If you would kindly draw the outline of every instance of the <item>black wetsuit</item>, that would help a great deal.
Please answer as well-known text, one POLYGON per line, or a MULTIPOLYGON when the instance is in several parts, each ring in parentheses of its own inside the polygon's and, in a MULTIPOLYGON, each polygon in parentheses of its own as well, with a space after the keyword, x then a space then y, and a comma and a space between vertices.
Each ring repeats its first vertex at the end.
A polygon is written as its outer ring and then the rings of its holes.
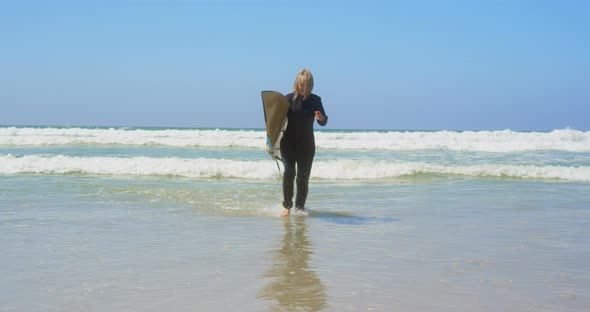
POLYGON ((324 116, 323 122, 318 122, 322 127, 327 124, 328 117, 325 112, 320 97, 312 93, 306 100, 302 100, 301 95, 293 102, 293 94, 291 93, 286 95, 290 108, 288 114, 288 123, 280 145, 281 154, 284 166, 283 185, 283 194, 284 196, 283 207, 290 209, 293 205, 293 182, 297 174, 297 192, 295 206, 299 209, 304 209, 308 191, 308 183, 315 151, 315 141, 313 129, 313 125, 315 118, 315 111, 320 111, 324 116))

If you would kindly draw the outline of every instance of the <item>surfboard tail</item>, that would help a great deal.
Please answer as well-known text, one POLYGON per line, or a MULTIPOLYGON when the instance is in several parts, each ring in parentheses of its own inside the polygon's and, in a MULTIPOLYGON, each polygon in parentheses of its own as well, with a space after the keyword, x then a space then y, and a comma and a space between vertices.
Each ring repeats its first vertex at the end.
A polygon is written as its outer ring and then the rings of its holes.
POLYGON ((284 122, 278 135, 273 142, 271 136, 267 136, 266 146, 266 150, 268 154, 269 154, 271 158, 277 160, 277 159, 282 161, 279 156, 280 156, 280 143, 286 129, 288 122, 289 121, 285 118, 284 122))

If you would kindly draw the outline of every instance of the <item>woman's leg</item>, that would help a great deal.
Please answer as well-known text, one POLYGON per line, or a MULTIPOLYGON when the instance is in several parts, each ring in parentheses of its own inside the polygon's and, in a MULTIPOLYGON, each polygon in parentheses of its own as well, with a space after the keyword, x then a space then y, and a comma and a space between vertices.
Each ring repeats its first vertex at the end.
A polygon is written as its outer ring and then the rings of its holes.
POLYGON ((288 209, 292 208, 293 204, 294 181, 296 173, 295 164, 296 159, 295 155, 294 150, 285 144, 281 144, 281 155, 283 162, 284 167, 283 178, 283 195, 284 199, 282 204, 284 208, 288 209))
POLYGON ((295 205, 297 209, 303 210, 305 207, 306 200, 308 193, 308 187, 311 170, 315 152, 315 144, 302 149, 297 153, 297 191, 295 205))

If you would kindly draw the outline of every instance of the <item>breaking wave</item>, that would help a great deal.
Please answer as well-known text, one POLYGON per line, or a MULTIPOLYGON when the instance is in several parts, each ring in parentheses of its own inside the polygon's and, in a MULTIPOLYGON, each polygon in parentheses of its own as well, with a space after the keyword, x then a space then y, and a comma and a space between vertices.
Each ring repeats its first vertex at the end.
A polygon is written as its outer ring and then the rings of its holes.
MULTIPOLYGON (((0 175, 23 174, 77 174, 123 176, 173 176, 193 178, 212 178, 269 179, 278 179, 280 175, 274 162, 268 160, 244 161, 221 159, 199 158, 106 157, 77 157, 62 155, 35 155, 17 156, 8 154, 0 156, 0 175)), ((456 175, 479 177, 500 177, 526 179, 553 179, 573 181, 590 181, 590 166, 550 166, 494 164, 472 165, 446 165, 417 162, 403 162, 356 160, 319 160, 315 161, 311 179, 344 180, 376 180, 423 174, 456 175)))
MULTIPOLYGON (((432 150, 436 149, 466 151, 497 152, 514 152, 536 150, 555 150, 575 152, 590 152, 590 131, 581 131, 570 129, 562 129, 549 132, 520 132, 508 130, 498 131, 334 131, 316 131, 316 144, 318 148, 339 149, 396 150, 432 150)), ((265 140, 265 132, 260 130, 196 129, 161 129, 95 128, 38 128, 0 127, 0 146, 35 146, 80 144, 103 145, 157 145, 179 147, 227 147, 264 148, 265 140)))

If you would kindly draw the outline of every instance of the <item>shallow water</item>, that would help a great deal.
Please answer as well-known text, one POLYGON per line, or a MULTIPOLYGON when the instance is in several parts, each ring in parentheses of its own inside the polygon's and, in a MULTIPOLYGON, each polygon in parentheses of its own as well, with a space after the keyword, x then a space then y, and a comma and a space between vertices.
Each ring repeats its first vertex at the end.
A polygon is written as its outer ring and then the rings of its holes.
POLYGON ((280 218, 281 184, 277 167, 257 145, 263 138, 260 131, 49 128, 0 128, 0 276, 0 311, 226 311, 304 310, 349 311, 585 311, 590 305, 590 137, 588 132, 557 130, 549 133, 485 132, 321 132, 317 137, 318 148, 311 179, 306 214, 280 218), (364 142, 364 148, 354 149, 354 142, 364 142))
POLYGON ((485 311, 490 310, 519 311, 581 311, 590 305, 590 272, 586 269, 590 256, 590 184, 574 183, 439 177, 401 179, 386 182, 354 183, 313 182, 311 187, 309 215, 281 219, 277 197, 280 187, 277 183, 264 183, 240 180, 136 179, 78 176, 5 176, 0 178, 0 185, 12 187, 1 192, 0 243, 5 254, 0 261, 0 268, 4 281, 0 287, 0 309, 9 311, 198 310, 225 310, 236 308, 246 311, 296 309, 344 311, 377 310, 485 311))

